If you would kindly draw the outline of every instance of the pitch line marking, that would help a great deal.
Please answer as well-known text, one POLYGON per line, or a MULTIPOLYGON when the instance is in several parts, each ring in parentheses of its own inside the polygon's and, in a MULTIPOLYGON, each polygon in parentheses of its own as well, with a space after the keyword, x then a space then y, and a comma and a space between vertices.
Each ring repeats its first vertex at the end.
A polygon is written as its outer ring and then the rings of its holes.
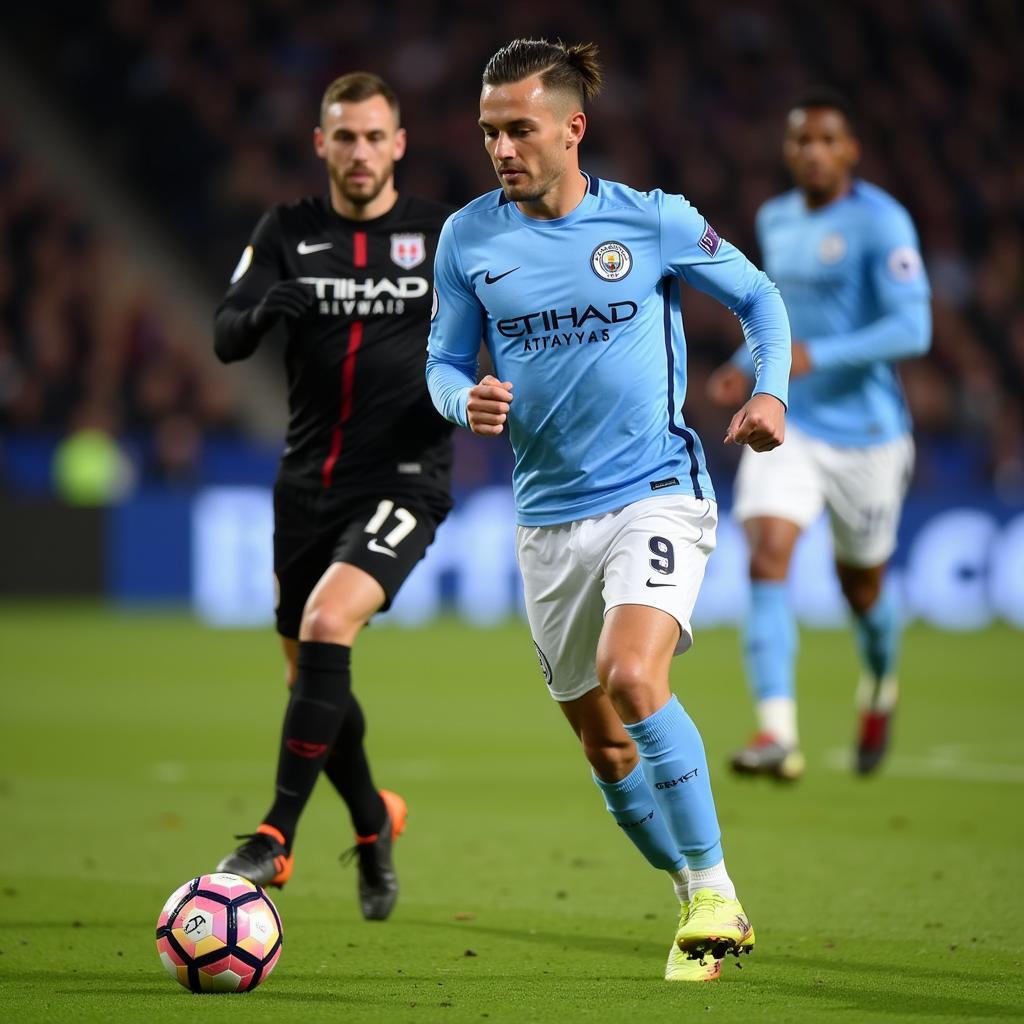
MULTIPOLYGON (((957 744, 948 744, 931 748, 925 755, 917 757, 912 756, 894 755, 885 760, 881 772, 898 777, 928 779, 941 778, 980 783, 1024 784, 1024 765, 972 761, 964 755, 965 746, 957 744)), ((830 749, 825 756, 826 763, 831 770, 846 772, 851 770, 851 754, 848 747, 830 749)))

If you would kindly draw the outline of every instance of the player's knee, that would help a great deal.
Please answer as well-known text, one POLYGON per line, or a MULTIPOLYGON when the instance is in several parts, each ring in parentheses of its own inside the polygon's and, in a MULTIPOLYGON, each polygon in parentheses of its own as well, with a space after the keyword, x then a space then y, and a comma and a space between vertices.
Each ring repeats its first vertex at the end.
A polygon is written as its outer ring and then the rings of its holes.
POLYGON ((787 544, 783 544, 769 538, 761 540, 750 552, 749 570, 751 579, 773 581, 785 579, 788 572, 791 547, 787 544))
POLYGON ((327 604, 318 604, 306 608, 303 615, 300 635, 302 640, 326 643, 348 643, 354 627, 350 617, 343 609, 327 604))
POLYGON ((844 596, 851 610, 858 615, 866 613, 876 602, 880 593, 880 580, 870 576, 851 576, 843 575, 840 581, 844 596))
POLYGON ((632 652, 619 652, 601 657, 598 662, 598 676, 605 691, 615 707, 619 710, 631 708, 641 702, 641 697, 649 690, 650 678, 649 667, 641 656, 632 652))

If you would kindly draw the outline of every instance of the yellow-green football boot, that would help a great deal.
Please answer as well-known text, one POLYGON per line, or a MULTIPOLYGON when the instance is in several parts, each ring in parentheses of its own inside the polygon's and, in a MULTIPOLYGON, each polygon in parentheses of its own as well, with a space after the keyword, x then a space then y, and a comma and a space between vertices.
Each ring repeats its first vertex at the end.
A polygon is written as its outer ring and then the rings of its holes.
POLYGON ((681 952, 696 960, 712 958, 719 959, 730 953, 736 955, 752 952, 755 941, 754 931, 739 901, 725 897, 711 889, 700 889, 692 896, 688 915, 676 933, 676 943, 681 952))
MULTIPOLYGON (((721 973, 721 960, 710 956, 703 959, 691 959, 674 941, 670 950, 665 970, 665 981, 701 982, 717 980, 721 973)), ((680 930, 684 926, 688 918, 690 905, 688 901, 681 903, 679 926, 680 930)))

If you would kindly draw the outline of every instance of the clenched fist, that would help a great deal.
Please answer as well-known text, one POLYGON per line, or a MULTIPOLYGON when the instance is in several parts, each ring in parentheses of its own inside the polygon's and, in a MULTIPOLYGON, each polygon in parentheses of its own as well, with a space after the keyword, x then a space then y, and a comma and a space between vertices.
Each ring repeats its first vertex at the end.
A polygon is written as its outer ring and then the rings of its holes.
POLYGON ((496 436, 501 434, 513 399, 511 382, 501 382, 491 375, 485 375, 479 383, 470 389, 467 407, 467 415, 469 426, 473 433, 483 436, 496 436))
POLYGON ((724 443, 747 444, 756 452, 764 452, 772 450, 782 444, 785 436, 785 406, 779 399, 767 394, 757 394, 748 400, 732 419, 724 439, 724 443))
POLYGON ((249 312, 251 326, 262 333, 281 319, 297 320, 314 306, 315 294, 313 288, 307 283, 294 279, 286 279, 274 283, 268 290, 259 304, 249 312))

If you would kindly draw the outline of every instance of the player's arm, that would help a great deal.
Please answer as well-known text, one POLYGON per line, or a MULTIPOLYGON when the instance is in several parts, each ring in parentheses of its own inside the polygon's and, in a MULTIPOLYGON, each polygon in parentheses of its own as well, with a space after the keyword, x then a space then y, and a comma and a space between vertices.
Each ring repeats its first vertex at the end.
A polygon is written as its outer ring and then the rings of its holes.
POLYGON ((434 277, 435 288, 426 371, 427 384, 434 406, 448 420, 482 435, 496 435, 502 432, 512 398, 510 382, 502 382, 488 374, 477 384, 478 355, 484 322, 483 310, 463 271, 452 224, 450 219, 442 229, 435 258, 434 277))
POLYGON ((666 271, 681 277, 731 310, 739 319, 753 367, 753 392, 733 418, 725 438, 727 443, 748 444, 757 451, 770 450, 783 442, 790 366, 790 327, 785 307, 775 285, 736 248, 718 237, 701 215, 680 196, 664 196, 661 206, 661 239, 666 271))
POLYGON ((230 285, 215 314, 214 329, 214 350, 219 359, 225 363, 247 358, 255 351, 264 335, 282 318, 297 319, 312 307, 314 296, 311 286, 294 279, 284 279, 280 260, 280 230, 275 209, 270 211, 261 219, 232 276, 230 285))
MULTIPOLYGON (((748 346, 745 342, 739 345, 729 360, 712 373, 708 382, 708 392, 713 401, 727 408, 734 407, 750 394, 756 374, 752 357, 748 346)), ((764 206, 758 211, 755 221, 755 231, 762 256, 765 250, 764 237, 764 206)))
POLYGON ((723 246, 729 246, 728 261, 733 264, 732 271, 720 270, 709 275, 712 289, 703 289, 713 295, 732 280, 734 288, 720 292, 720 301, 734 312, 740 322, 755 371, 752 395, 732 418, 724 438, 724 443, 747 444, 756 452, 770 451, 784 442, 791 354, 791 336, 788 315, 776 286, 741 253, 725 241, 723 246))
POLYGON ((898 208, 873 225, 878 237, 870 253, 869 275, 881 314, 877 319, 857 330, 842 334, 800 340, 807 356, 809 369, 865 366, 875 362, 891 362, 920 355, 929 349, 931 337, 930 291, 913 224, 904 210, 898 208))

